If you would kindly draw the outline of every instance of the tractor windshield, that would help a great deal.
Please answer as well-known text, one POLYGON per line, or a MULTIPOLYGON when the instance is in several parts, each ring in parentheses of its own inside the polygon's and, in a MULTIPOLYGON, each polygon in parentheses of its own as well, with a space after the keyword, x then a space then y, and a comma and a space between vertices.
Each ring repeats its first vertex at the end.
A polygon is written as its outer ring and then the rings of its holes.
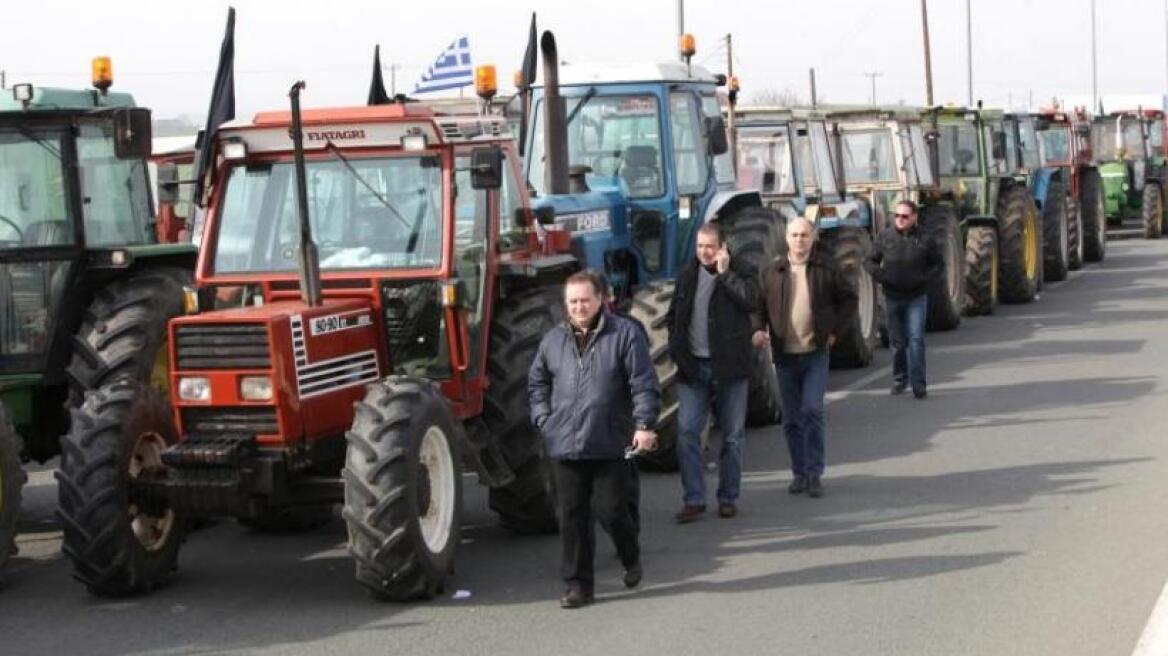
POLYGON ((1071 134, 1068 126, 1053 126, 1047 129, 1038 132, 1039 142, 1042 162, 1044 166, 1060 166, 1069 165, 1071 156, 1070 149, 1071 134))
POLYGON ((838 194, 837 177, 834 171, 831 149, 827 136, 825 123, 817 121, 812 121, 805 124, 796 131, 795 156, 800 178, 805 191, 812 196, 819 197, 833 196, 838 194))
POLYGON ((976 126, 972 122, 961 125, 940 125, 940 140, 939 144, 940 170, 942 176, 979 176, 981 173, 978 160, 978 132, 976 126))
POLYGON ((1117 141, 1118 127, 1114 119, 1104 119, 1095 123, 1092 127, 1092 145, 1095 158, 1100 161, 1113 161, 1118 159, 1118 146, 1117 141))
MULTIPOLYGON (((618 95, 614 96, 591 96, 584 101, 580 98, 567 98, 567 110, 571 119, 568 125, 568 157, 570 166, 584 165, 591 169, 590 180, 602 185, 623 186, 631 198, 659 197, 665 193, 662 159, 662 133, 658 101, 652 95, 618 95)), ((546 194, 544 133, 542 129, 536 129, 533 134, 528 180, 538 194, 546 194)), ((540 101, 536 108, 533 125, 542 126, 544 103, 540 101)))
MULTIPOLYGON (((309 161, 305 166, 310 220, 322 270, 389 268, 436 268, 441 262, 441 222, 443 203, 443 180, 441 162, 437 156, 412 156, 309 161)), ((295 181, 292 161, 232 168, 227 175, 214 250, 214 272, 221 273, 297 271, 300 234, 295 181)))
POLYGON ((1021 164, 1024 169, 1029 170, 1033 170, 1039 166, 1040 158, 1038 140, 1035 128, 1035 124, 1032 118, 1027 117, 1019 120, 1018 125, 1018 132, 1020 141, 1021 159, 1021 164))
POLYGON ((67 201, 65 169, 62 158, 64 130, 51 131, 11 130, 0 127, 0 251, 49 246, 67 246, 75 243, 75 229, 67 201))
POLYGON ((796 191, 796 184, 793 174, 793 160, 787 126, 739 128, 737 141, 738 181, 740 187, 746 189, 758 189, 764 193, 784 195, 794 195, 796 191))
POLYGON ((77 154, 80 172, 80 188, 87 246, 94 247, 148 244, 156 241, 148 187, 148 172, 145 160, 118 159, 114 154, 113 127, 109 121, 98 123, 81 123, 77 138, 77 154))
POLYGON ((867 130, 850 130, 842 133, 841 138, 842 159, 845 179, 849 184, 862 183, 896 182, 898 178, 898 169, 893 144, 892 132, 886 129, 871 129, 867 130))

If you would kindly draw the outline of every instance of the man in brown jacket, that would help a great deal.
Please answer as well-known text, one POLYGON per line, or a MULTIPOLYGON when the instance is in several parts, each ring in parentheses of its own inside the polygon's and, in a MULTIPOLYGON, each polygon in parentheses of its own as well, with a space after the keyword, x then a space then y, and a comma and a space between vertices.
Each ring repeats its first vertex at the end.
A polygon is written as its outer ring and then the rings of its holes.
POLYGON ((857 309, 857 293, 839 271, 833 259, 814 247, 816 229, 807 219, 797 218, 787 225, 786 235, 788 254, 775 260, 761 272, 762 319, 760 329, 753 335, 753 343, 759 347, 769 344, 777 366, 784 417, 783 421, 794 477, 788 489, 791 494, 806 492, 817 498, 823 495, 821 477, 824 471, 825 437, 824 401, 828 375, 829 351, 839 330, 857 309))

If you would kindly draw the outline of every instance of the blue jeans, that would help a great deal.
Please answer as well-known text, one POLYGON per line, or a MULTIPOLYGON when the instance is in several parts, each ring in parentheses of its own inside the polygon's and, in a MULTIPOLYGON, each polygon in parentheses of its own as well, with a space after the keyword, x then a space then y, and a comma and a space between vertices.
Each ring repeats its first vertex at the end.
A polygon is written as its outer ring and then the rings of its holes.
POLYGON ((925 347, 924 339, 927 311, 927 294, 909 298, 896 297, 885 294, 887 321, 890 340, 893 351, 893 368, 894 382, 899 386, 911 385, 914 390, 924 390, 926 385, 925 347))
POLYGON ((702 453, 701 436, 707 424, 712 400, 716 408, 717 419, 722 436, 717 496, 719 503, 736 503, 740 493, 742 462, 742 444, 745 434, 745 421, 747 406, 748 378, 717 382, 713 380, 709 360, 698 359, 697 380, 679 384, 679 431, 678 458, 683 490, 683 504, 695 506, 705 505, 706 491, 702 453))
POLYGON ((777 366, 783 412, 783 425, 794 475, 806 477, 821 477, 825 467, 825 425, 824 402, 828 376, 829 358, 827 349, 821 349, 805 354, 781 354, 777 366))

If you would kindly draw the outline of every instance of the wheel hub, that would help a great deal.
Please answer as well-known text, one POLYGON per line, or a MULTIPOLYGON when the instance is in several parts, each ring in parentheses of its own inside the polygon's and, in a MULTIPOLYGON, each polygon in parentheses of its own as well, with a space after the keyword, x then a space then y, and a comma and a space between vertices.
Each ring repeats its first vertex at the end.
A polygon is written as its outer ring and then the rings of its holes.
MULTIPOLYGON (((131 529, 137 540, 148 551, 155 551, 165 546, 175 523, 175 513, 171 510, 166 510, 159 514, 151 512, 137 503, 131 502, 128 509, 131 529)), ((140 435, 134 440, 130 455, 127 474, 131 483, 139 478, 148 476, 152 473, 165 468, 160 457, 167 447, 165 439, 157 432, 147 432, 140 435)))
POLYGON ((452 534, 456 501, 456 478, 458 474, 447 435, 437 426, 431 426, 423 435, 419 449, 417 471, 417 498, 419 523, 423 539, 431 552, 438 553, 446 548, 452 534))

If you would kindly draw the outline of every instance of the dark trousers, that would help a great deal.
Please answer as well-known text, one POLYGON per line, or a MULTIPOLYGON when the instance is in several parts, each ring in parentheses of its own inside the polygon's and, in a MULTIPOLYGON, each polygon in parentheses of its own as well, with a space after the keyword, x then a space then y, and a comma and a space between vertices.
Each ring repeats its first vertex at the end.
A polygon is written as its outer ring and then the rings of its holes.
POLYGON ((927 294, 904 298, 885 294, 887 321, 891 345, 893 350, 893 368, 894 382, 901 386, 911 385, 914 390, 924 390, 926 386, 925 346, 924 337, 926 324, 928 300, 927 294))
POLYGON ((556 460, 554 469, 558 491, 561 543, 562 548, 561 575, 567 584, 591 591, 594 586, 595 533, 594 518, 611 534, 622 563, 627 567, 638 561, 640 552, 636 527, 630 513, 633 485, 629 464, 623 459, 610 460, 556 460))
POLYGON ((777 362, 778 376, 784 417, 783 426, 787 441, 793 474, 797 476, 812 477, 822 476, 825 468, 825 450, 826 430, 824 410, 824 401, 828 379, 829 355, 825 348, 804 354, 781 354, 777 362))

